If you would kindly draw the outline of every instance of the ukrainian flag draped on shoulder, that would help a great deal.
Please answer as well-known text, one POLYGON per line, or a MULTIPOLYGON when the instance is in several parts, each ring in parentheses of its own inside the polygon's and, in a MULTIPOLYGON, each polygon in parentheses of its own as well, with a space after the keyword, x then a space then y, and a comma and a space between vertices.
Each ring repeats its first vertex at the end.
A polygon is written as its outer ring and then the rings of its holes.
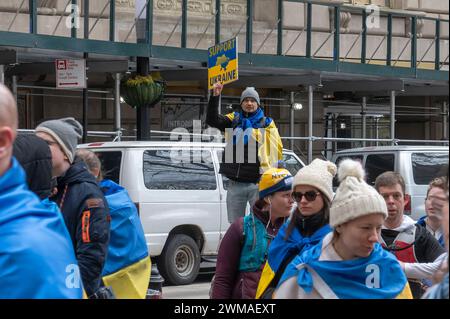
POLYGON ((110 180, 103 180, 100 184, 110 209, 111 221, 111 232, 107 258, 103 272, 103 281, 106 286, 111 286, 117 298, 122 299, 144 299, 147 291, 150 278, 151 267, 151 263, 144 234, 135 205, 130 199, 126 189, 110 180))
POLYGON ((25 174, 16 159, 12 158, 12 166, 0 177, 0 299, 8 298, 21 299, 55 299, 70 298, 79 299, 83 297, 82 285, 78 265, 70 237, 61 214, 58 210, 49 209, 43 205, 37 196, 28 189, 25 179, 25 174))
POLYGON ((261 168, 265 171, 272 167, 276 167, 277 162, 282 159, 282 155, 283 145, 277 128, 273 119, 269 117, 264 117, 263 109, 259 108, 251 117, 244 117, 243 112, 234 112, 224 115, 233 122, 233 137, 232 137, 225 135, 226 140, 233 138, 233 143, 236 144, 237 140, 243 137, 245 146, 248 142, 249 133, 248 129, 251 129, 251 136, 261 145, 258 149, 258 155, 261 168), (260 122, 264 119, 264 123, 260 122))
POLYGON ((317 230, 311 237, 303 237, 297 228, 294 228, 289 237, 285 240, 286 231, 290 221, 289 219, 280 229, 277 235, 269 247, 268 259, 263 270, 258 286, 256 297, 257 300, 262 295, 273 279, 283 261, 291 254, 298 254, 305 250, 310 248, 320 242, 325 235, 332 231, 331 230, 330 226, 326 225, 317 230))
POLYGON ((322 251, 322 240, 319 244, 297 256, 288 266, 280 281, 279 286, 288 279, 294 276, 297 278, 297 283, 306 293, 310 293, 319 283, 319 279, 313 280, 314 275, 311 270, 318 275, 325 285, 340 299, 392 299, 403 297, 406 290, 409 290, 407 279, 400 265, 394 256, 390 253, 384 250, 380 244, 376 243, 372 252, 367 258, 361 258, 343 261, 318 261, 322 251))

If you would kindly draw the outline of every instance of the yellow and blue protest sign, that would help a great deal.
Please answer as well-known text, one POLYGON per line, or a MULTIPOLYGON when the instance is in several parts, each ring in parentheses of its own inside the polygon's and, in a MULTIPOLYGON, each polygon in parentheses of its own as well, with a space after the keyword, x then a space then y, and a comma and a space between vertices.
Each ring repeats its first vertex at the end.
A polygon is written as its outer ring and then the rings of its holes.
POLYGON ((212 89, 213 85, 217 82, 224 84, 230 83, 238 80, 238 45, 237 38, 234 38, 227 41, 218 44, 208 49, 208 88, 212 89))

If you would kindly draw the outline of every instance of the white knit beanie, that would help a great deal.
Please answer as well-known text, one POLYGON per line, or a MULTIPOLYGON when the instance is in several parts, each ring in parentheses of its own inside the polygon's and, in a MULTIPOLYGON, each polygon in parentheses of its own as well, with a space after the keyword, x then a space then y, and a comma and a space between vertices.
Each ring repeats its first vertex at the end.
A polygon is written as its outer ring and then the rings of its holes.
POLYGON ((319 160, 321 159, 315 159, 308 165, 300 169, 295 176, 292 189, 294 190, 297 185, 307 185, 312 186, 318 189, 324 195, 328 198, 329 202, 331 202, 333 198, 333 194, 332 183, 334 177, 337 169, 335 164, 329 161, 319 160))
POLYGON ((363 216, 375 213, 382 213, 386 219, 388 215, 387 208, 384 198, 373 188, 364 181, 365 172, 360 162, 349 159, 345 159, 340 164, 338 170, 338 178, 340 183, 330 208, 330 226, 335 227, 357 218, 363 216))

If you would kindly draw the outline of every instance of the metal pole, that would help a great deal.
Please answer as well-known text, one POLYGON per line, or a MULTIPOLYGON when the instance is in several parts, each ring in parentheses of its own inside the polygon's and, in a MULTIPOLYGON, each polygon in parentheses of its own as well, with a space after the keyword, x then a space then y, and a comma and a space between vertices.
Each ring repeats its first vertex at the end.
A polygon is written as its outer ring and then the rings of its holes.
MULTIPOLYGON (((334 114, 333 115, 333 137, 337 138, 337 121, 338 115, 334 114)), ((338 141, 334 141, 334 147, 333 151, 336 152, 338 151, 337 142, 338 141)))
POLYGON ((246 39, 246 53, 251 54, 252 54, 252 49, 253 43, 252 39, 253 29, 253 0, 247 0, 247 20, 246 39))
MULTIPOLYGON (((379 129, 378 131, 379 123, 379 119, 377 116, 375 119, 376 123, 375 128, 375 136, 376 140, 380 139, 379 138, 379 129)), ((376 146, 380 145, 379 144, 378 141, 376 141, 376 146)))
POLYGON ((308 115, 308 133, 309 137, 308 146, 308 164, 312 162, 313 150, 313 144, 312 140, 313 132, 313 86, 309 84, 308 89, 308 106, 309 110, 308 115))
MULTIPOLYGON (((327 113, 326 115, 327 125, 327 132, 326 136, 329 137, 333 137, 333 117, 331 113, 327 113)), ((326 143, 327 153, 326 158, 329 160, 331 160, 333 153, 332 149, 333 145, 332 141, 327 141, 326 143)))
POLYGON ((12 93, 14 97, 14 98, 17 102, 17 77, 18 76, 14 75, 12 77, 12 93))
MULTIPOLYGON (((137 131, 136 140, 141 141, 150 140, 150 129, 151 127, 150 122, 151 120, 149 116, 150 114, 148 106, 144 106, 136 108, 136 127, 137 131)), ((140 75, 147 76, 149 73, 149 57, 137 57, 136 62, 136 72, 140 75)))
POLYGON ((117 131, 118 135, 118 141, 122 140, 120 134, 121 130, 121 119, 120 98, 120 81, 121 75, 120 73, 116 73, 115 78, 115 126, 114 130, 117 131))
POLYGON ((283 47, 283 0, 278 0, 278 21, 277 25, 278 29, 277 36, 277 55, 282 55, 283 47))
POLYGON ((447 101, 444 101, 443 104, 443 114, 444 112, 443 119, 443 139, 447 140, 448 138, 448 108, 447 101))
MULTIPOLYGON (((390 135, 391 139, 394 139, 395 137, 395 97, 396 99, 395 91, 391 91, 390 98, 391 111, 390 128, 390 135)), ((392 141, 392 145, 395 145, 394 141, 393 143, 392 141)))
POLYGON ((215 24, 215 44, 221 43, 220 42, 221 16, 221 0, 216 0, 216 5, 215 24))
MULTIPOLYGON (((366 137, 366 115, 367 99, 366 97, 362 97, 362 107, 361 111, 362 121, 362 138, 365 139, 366 137)), ((367 146, 366 145, 366 141, 363 141, 363 147, 367 146)))
POLYGON ((182 48, 186 48, 187 44, 187 27, 188 5, 188 1, 186 0, 182 0, 182 23, 181 42, 181 46, 182 48))
POLYGON ((0 84, 4 84, 4 69, 5 71, 4 65, 0 65, 0 84))
MULTIPOLYGON (((83 98, 83 131, 82 142, 85 143, 87 142, 88 118, 88 89, 87 91, 88 83, 87 78, 86 80, 86 88, 84 88, 82 92, 83 98)), ((85 0, 84 3, 84 39, 88 39, 89 37, 89 0, 85 0)), ((87 65, 88 53, 84 52, 83 56, 86 62, 86 70, 88 69, 87 65)))
MULTIPOLYGON (((290 136, 293 137, 294 137, 295 133, 294 131, 295 119, 295 112, 293 108, 295 93, 296 92, 291 92, 290 97, 291 108, 290 109, 290 136)), ((293 150, 294 148, 294 141, 292 138, 290 141, 290 149, 293 150)))

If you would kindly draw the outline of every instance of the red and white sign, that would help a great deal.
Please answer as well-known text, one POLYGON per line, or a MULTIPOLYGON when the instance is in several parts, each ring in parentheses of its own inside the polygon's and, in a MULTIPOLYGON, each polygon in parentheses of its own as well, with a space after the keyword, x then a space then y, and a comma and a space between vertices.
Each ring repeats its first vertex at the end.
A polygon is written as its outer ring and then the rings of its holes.
POLYGON ((83 59, 73 60, 75 59, 55 59, 56 75, 56 88, 86 88, 86 61, 83 59))

